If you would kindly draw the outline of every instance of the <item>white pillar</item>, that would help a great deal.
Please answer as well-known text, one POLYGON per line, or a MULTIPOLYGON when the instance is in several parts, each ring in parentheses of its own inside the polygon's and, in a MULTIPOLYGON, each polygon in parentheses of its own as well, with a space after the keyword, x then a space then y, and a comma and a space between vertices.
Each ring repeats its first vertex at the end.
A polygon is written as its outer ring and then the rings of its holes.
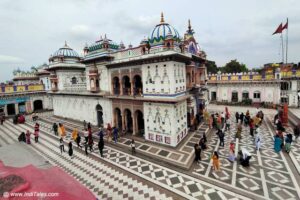
POLYGON ((19 107, 17 102, 15 105, 15 114, 19 114, 19 107))

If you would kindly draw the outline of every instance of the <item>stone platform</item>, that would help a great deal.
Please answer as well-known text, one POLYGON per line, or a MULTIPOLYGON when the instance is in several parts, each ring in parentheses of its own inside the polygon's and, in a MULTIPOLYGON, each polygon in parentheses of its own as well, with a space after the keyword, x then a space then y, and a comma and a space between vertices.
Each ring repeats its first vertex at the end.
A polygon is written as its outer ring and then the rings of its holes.
MULTIPOLYGON (((108 142, 106 136, 104 137, 107 145, 113 146, 118 148, 128 153, 131 153, 131 149, 130 145, 132 139, 135 139, 136 153, 141 157, 147 157, 159 163, 166 163, 185 170, 189 170, 194 160, 194 144, 198 143, 203 134, 208 132, 208 126, 202 123, 198 128, 198 130, 193 132, 189 132, 184 140, 176 148, 160 145, 147 141, 140 137, 135 137, 129 134, 120 137, 117 143, 113 142, 115 141, 108 142)), ((82 127, 82 122, 71 120, 66 119, 51 115, 46 115, 42 116, 39 123, 42 123, 49 128, 51 128, 51 122, 60 122, 64 124, 67 130, 71 131, 75 128, 81 131, 82 127)), ((98 139, 98 131, 96 127, 93 127, 93 137, 98 139)))

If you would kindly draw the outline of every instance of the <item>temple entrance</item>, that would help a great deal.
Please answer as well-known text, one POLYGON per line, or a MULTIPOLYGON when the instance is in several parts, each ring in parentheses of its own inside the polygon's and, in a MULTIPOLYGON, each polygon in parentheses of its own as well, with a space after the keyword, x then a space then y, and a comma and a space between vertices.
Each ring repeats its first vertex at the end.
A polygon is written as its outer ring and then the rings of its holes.
POLYGON ((138 109, 135 113, 136 123, 136 132, 137 136, 143 136, 144 134, 144 120, 143 113, 139 110, 138 109))
POLYGON ((98 104, 96 107, 97 117, 97 123, 98 127, 103 127, 103 111, 102 106, 98 104))
POLYGON ((134 81, 134 95, 141 95, 143 92, 143 86, 141 76, 137 75, 135 75, 133 79, 134 81))
POLYGON ((216 101, 217 100, 217 96, 216 92, 211 92, 211 101, 216 101))
POLYGON ((133 123, 132 114, 130 110, 129 109, 125 109, 124 111, 125 119, 125 128, 126 132, 131 133, 133 132, 133 123))
POLYGON ((113 80, 113 94, 116 95, 120 95, 120 82, 118 77, 114 77, 113 80))
POLYGON ((35 111, 43 110, 43 104, 42 100, 36 100, 33 102, 34 110, 35 111))
POLYGON ((131 87, 130 78, 128 76, 124 76, 122 80, 123 91, 123 95, 130 95, 131 93, 131 87))
POLYGON ((233 91, 232 93, 231 100, 233 102, 238 102, 238 92, 237 91, 233 91))
POLYGON ((20 113, 25 113, 26 111, 25 102, 22 102, 18 104, 19 112, 20 113))
POLYGON ((122 131, 122 119, 121 110, 119 108, 115 108, 114 114, 115 118, 115 126, 120 130, 118 131, 122 131))
POLYGON ((15 115, 16 114, 15 111, 15 104, 8 104, 7 107, 7 114, 10 115, 15 115))

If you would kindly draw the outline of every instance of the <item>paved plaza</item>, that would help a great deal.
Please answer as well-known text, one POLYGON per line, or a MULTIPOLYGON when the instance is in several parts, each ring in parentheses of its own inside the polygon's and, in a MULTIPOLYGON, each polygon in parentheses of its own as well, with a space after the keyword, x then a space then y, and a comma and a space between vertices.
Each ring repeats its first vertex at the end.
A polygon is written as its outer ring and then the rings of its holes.
MULTIPOLYGON (((300 199, 299 176, 297 169, 299 165, 299 152, 300 142, 293 144, 293 150, 291 155, 282 152, 278 154, 273 151, 273 135, 274 129, 272 120, 275 110, 264 110, 266 115, 265 121, 262 125, 262 147, 260 151, 256 151, 253 138, 249 134, 248 128, 243 127, 242 140, 236 140, 234 136, 236 127, 235 119, 231 116, 231 130, 225 133, 225 147, 220 147, 218 138, 214 130, 209 130, 206 124, 202 124, 197 131, 191 133, 178 149, 174 148, 159 147, 153 144, 139 142, 137 146, 138 153, 143 154, 142 149, 158 149, 153 153, 153 159, 141 156, 132 156, 127 145, 128 138, 120 138, 121 145, 106 144, 104 151, 104 158, 100 157, 98 148, 94 145, 94 152, 86 156, 81 148, 74 147, 75 158, 70 159, 66 152, 61 155, 58 145, 58 136, 54 135, 51 129, 53 122, 61 122, 65 124, 67 131, 65 145, 71 140, 71 130, 83 126, 73 121, 56 117, 50 112, 41 114, 39 122, 41 126, 39 143, 32 143, 31 148, 52 164, 60 167, 88 188, 99 199, 223 199, 284 199, 295 200, 300 199), (205 131, 208 139, 208 149, 202 152, 202 159, 200 163, 194 163, 187 169, 177 167, 166 162, 162 166, 163 159, 173 159, 180 163, 184 166, 189 158, 193 159, 193 146, 202 136, 205 131), (232 163, 228 161, 229 142, 235 142, 236 154, 240 148, 247 148, 252 154, 251 164, 249 168, 245 168, 236 162, 232 163), (219 151, 222 171, 216 172, 212 170, 211 156, 213 151, 219 151), (185 153, 187 157, 183 160, 181 153, 185 153), (174 154, 179 156, 174 159, 174 154), (163 155, 163 151, 169 152, 163 155), (124 151, 120 150, 123 146, 124 151)), ((15 125, 8 119, 0 129, 0 149, 15 143, 20 132, 28 129, 33 131, 34 123, 28 118, 25 124, 15 125)), ((217 112, 223 110, 225 106, 209 106, 209 112, 217 112)), ((236 110, 245 112, 249 108, 231 107, 229 109, 232 115, 236 110)), ((251 108, 250 112, 255 112, 255 108, 251 108)))

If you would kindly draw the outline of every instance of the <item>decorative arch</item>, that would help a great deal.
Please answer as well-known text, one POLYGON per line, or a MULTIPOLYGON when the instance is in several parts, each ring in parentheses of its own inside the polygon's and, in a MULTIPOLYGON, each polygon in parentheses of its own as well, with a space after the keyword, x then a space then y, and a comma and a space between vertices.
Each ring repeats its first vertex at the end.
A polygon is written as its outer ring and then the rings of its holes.
POLYGON ((231 101, 234 102, 238 102, 239 101, 238 96, 238 91, 234 90, 233 92, 232 90, 231 97, 231 101))
POLYGON ((39 99, 40 100, 35 100, 33 103, 33 107, 34 111, 43 110, 43 101, 39 99))
POLYGON ((98 127, 103 127, 104 123, 103 116, 103 109, 101 105, 99 104, 97 104, 95 110, 96 108, 97 118, 97 123, 98 127))
POLYGON ((120 95, 120 89, 121 89, 120 85, 120 81, 118 76, 116 76, 112 79, 112 83, 113 87, 112 86, 113 90, 113 94, 116 95, 120 95))
POLYGON ((130 77, 128 75, 124 75, 122 78, 122 83, 123 95, 130 95, 131 93, 131 84, 130 77))
POLYGON ((133 76, 133 85, 134 83, 133 88, 134 92, 133 90, 134 95, 142 95, 143 91, 143 85, 141 76, 138 74, 137 74, 133 76))
POLYGON ((144 121, 144 115, 142 111, 138 109, 136 110, 135 111, 135 123, 136 121, 135 126, 137 126, 133 128, 135 128, 135 132, 136 132, 138 136, 143 136, 145 131, 144 128, 145 130, 144 121))

